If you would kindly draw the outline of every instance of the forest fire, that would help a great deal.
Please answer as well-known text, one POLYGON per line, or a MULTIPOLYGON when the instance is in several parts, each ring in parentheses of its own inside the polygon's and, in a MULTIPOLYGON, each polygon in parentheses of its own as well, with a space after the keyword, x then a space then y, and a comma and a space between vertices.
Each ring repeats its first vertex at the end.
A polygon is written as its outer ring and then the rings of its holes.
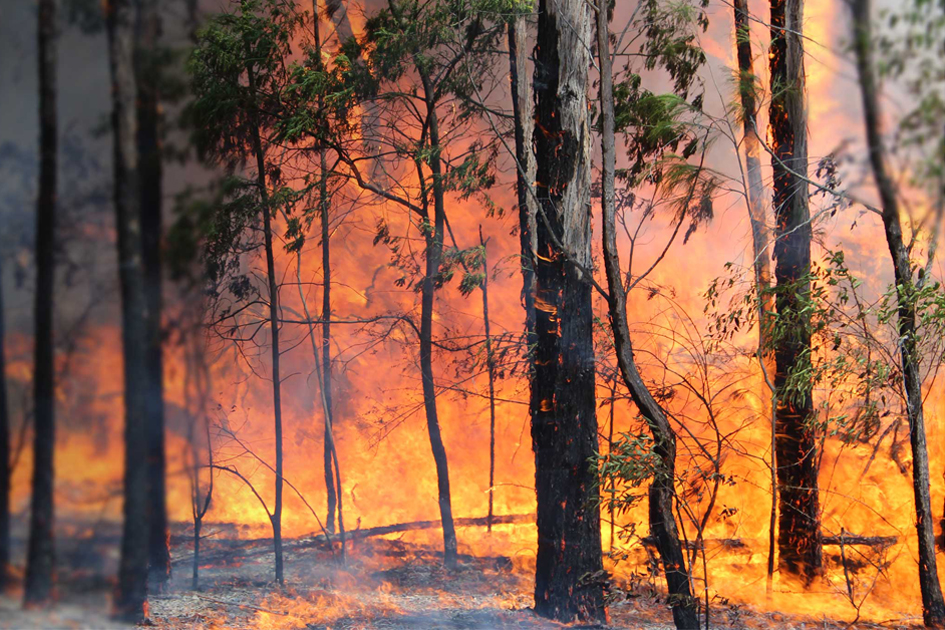
POLYGON ((0 627, 321 628, 601 628, 945 627, 939 572, 945 548, 945 394, 939 369, 945 359, 943 216, 945 5, 923 2, 650 0, 617 4, 574 0, 197 1, 107 0, 103 10, 70 0, 39 0, 39 10, 15 15, 38 25, 38 86, 20 84, 0 65, 3 96, 42 113, 25 138, 0 121, 1 218, 15 235, 0 259, 3 441, 9 489, 2 532, 0 627), (78 108, 80 74, 102 90, 99 100, 78 108), (41 158, 25 176, 17 168, 27 147, 41 158), (113 173, 80 166, 101 154, 113 173), (90 131, 108 115, 110 135, 90 131), (77 141, 64 131, 86 125, 77 141))

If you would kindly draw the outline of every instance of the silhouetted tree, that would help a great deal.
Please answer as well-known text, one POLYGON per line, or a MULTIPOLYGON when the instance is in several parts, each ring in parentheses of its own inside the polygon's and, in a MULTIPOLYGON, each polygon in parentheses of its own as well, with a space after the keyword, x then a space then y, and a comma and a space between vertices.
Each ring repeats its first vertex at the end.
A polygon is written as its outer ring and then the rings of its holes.
POLYGON ((160 132, 159 93, 160 71, 159 36, 162 29, 157 0, 140 0, 136 34, 135 63, 138 98, 137 102, 138 146, 140 157, 140 201, 143 243, 142 248, 147 299, 148 331, 147 363, 148 375, 147 404, 149 528, 149 589, 158 593, 164 590, 171 573, 166 500, 164 414, 162 304, 162 263, 161 248, 163 229, 162 213, 163 173, 160 132))
POLYGON ((118 262, 122 317, 122 340, 124 369, 125 458, 123 524, 117 595, 115 601, 116 617, 133 622, 141 622, 146 616, 148 576, 149 507, 148 418, 148 303, 145 285, 138 150, 137 97, 134 58, 136 14, 131 0, 110 0, 106 7, 112 89, 112 114, 114 189, 118 247, 118 262))
POLYGON ((36 257, 37 275, 34 314, 35 327, 34 372, 34 437, 30 532, 24 597, 27 605, 44 605, 52 598, 54 564, 53 505, 54 479, 53 456, 55 437, 54 411, 55 405, 53 318, 54 301, 53 297, 58 144, 56 72, 56 0, 42 0, 39 4, 39 26, 40 178, 37 208, 36 257))

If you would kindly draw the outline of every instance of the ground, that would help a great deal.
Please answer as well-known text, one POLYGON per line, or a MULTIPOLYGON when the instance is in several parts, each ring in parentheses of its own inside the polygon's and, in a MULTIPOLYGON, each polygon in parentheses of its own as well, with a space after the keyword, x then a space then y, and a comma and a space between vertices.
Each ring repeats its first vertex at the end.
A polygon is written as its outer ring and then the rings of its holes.
MULTIPOLYGON (((330 549, 318 537, 286 541, 285 563, 286 585, 273 583, 271 543, 263 539, 244 541, 205 539, 199 589, 191 590, 193 552, 184 539, 175 537, 173 578, 166 594, 151 598, 148 626, 168 630, 186 629, 251 628, 279 630, 366 629, 549 629, 566 627, 535 616, 530 610, 531 594, 530 566, 501 557, 482 558, 462 556, 456 570, 444 570, 441 556, 431 548, 392 538, 371 538, 354 542, 343 565, 337 545, 330 549)), ((20 607, 21 593, 15 590, 0 597, 0 628, 122 628, 108 617, 114 583, 103 576, 114 560, 114 553, 85 567, 89 558, 101 558, 102 552, 95 544, 73 546, 86 552, 62 558, 80 566, 62 567, 58 583, 58 602, 51 609, 26 611, 20 607)), ((671 614, 658 589, 645 582, 615 586, 611 593, 609 624, 595 628, 650 629, 673 628, 671 614)), ((806 619, 778 613, 760 613, 743 606, 719 605, 712 609, 711 628, 847 629, 850 624, 822 619, 806 619)), ((915 626, 856 624, 856 628, 890 628, 915 626)))

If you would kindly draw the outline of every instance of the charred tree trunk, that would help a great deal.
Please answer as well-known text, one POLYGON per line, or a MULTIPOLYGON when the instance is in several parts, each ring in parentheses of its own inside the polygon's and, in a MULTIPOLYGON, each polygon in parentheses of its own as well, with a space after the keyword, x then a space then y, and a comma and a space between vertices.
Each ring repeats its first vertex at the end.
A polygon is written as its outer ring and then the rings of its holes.
POLYGON ((590 184, 591 173, 587 99, 590 40, 590 6, 582 0, 540 1, 535 63, 537 184, 540 216, 537 224, 536 289, 535 301, 537 341, 530 400, 533 447, 535 452, 538 542, 536 568, 535 611, 542 616, 564 621, 580 620, 599 621, 606 617, 600 581, 585 578, 602 570, 601 535, 595 472, 590 462, 598 452, 591 282, 584 274, 591 266, 590 184))
MULTIPOLYGON (((256 161, 257 177, 257 184, 262 204, 262 213, 268 288, 269 292, 269 311, 271 342, 272 378, 275 445, 275 497, 273 511, 270 516, 273 533, 275 564, 275 577, 277 582, 284 585, 283 557, 281 527, 281 522, 283 495, 283 442, 282 432, 279 317, 279 289, 275 273, 274 253, 271 221, 272 211, 266 177, 266 159, 258 121, 252 127, 251 148, 256 161)), ((247 66, 249 90, 253 100, 249 105, 253 119, 257 118, 255 96, 257 92, 255 71, 251 61, 247 66)), ((251 55, 247 55, 247 59, 252 59, 251 55)))
POLYGON ((162 334, 162 270, 161 266, 162 208, 162 162, 159 131, 159 71, 156 53, 161 26, 156 0, 146 0, 140 4, 136 56, 138 143, 140 159, 140 188, 143 255, 148 319, 147 359, 148 375, 147 400, 149 528, 149 587, 153 593, 161 593, 166 587, 171 571, 166 501, 162 334))
POLYGON ((51 600, 53 585, 54 555, 53 521, 54 463, 55 424, 54 419, 55 404, 53 319, 54 303, 54 267, 57 172, 56 37, 56 0, 42 0, 39 5, 38 49, 39 53, 40 133, 40 177, 37 207, 36 259, 37 273, 34 318, 35 323, 34 336, 34 457, 32 485, 30 527, 24 597, 27 605, 43 605, 51 600))
POLYGON ((192 569, 191 589, 195 591, 199 589, 199 573, 200 551, 200 543, 202 523, 202 518, 195 518, 194 523, 193 546, 194 551, 192 569))
POLYGON ((909 252, 903 239, 896 187, 886 168, 886 151, 881 134, 878 89, 873 67, 869 0, 852 0, 855 50, 860 83, 869 156, 882 207, 882 216, 887 244, 893 264, 898 299, 897 328, 913 459, 913 478, 919 558, 919 577, 925 626, 945 627, 945 607, 936 566, 933 513, 931 509, 929 464, 924 423, 915 295, 916 289, 909 252))
POLYGON ((602 201, 603 216, 602 229, 605 268, 609 292, 608 304, 620 372, 635 404, 645 419, 654 439, 654 450, 661 462, 648 491, 650 528, 663 565, 674 622, 678 629, 699 628, 697 601, 691 591, 686 561, 674 516, 676 436, 665 414, 641 378, 635 363, 626 310, 626 292, 621 271, 616 239, 615 202, 615 169, 616 161, 613 83, 606 10, 600 10, 597 19, 597 39, 601 73, 602 151, 603 156, 602 201))
POLYGON ((148 438, 148 302, 145 287, 136 112, 137 92, 133 57, 134 43, 134 13, 129 0, 112 0, 107 7, 107 24, 112 82, 112 112, 115 209, 118 239, 118 258, 122 313, 122 331, 124 371, 125 445, 124 512, 118 591, 115 602, 117 617, 133 622, 140 622, 146 617, 148 574, 149 507, 148 438))
POLYGON ((8 406, 5 351, 5 324, 2 273, 2 257, 0 257, 0 591, 4 590, 10 580, 10 489, 11 475, 10 460, 11 456, 10 439, 10 427, 8 406))
POLYGON ((807 119, 805 105, 805 75, 802 38, 803 0, 770 0, 771 42, 769 53, 771 89, 769 121, 773 152, 773 199, 777 228, 775 245, 776 309, 779 325, 774 351, 776 368, 774 382, 778 397, 776 413, 776 454, 779 500, 779 569, 809 582, 822 570, 819 515, 817 442, 813 425, 813 403, 809 385, 787 389, 791 375, 803 371, 810 364, 811 340, 809 316, 805 307, 810 299, 810 256, 811 234, 807 178, 807 119))
MULTIPOLYGON (((444 546, 444 562, 447 567, 455 567, 457 562, 457 540, 453 519, 447 454, 442 439, 438 418, 434 375, 432 365, 434 300, 439 270, 443 255, 445 228, 445 194, 441 159, 438 150, 433 150, 429 162, 433 180, 432 184, 435 218, 431 230, 425 229, 425 252, 426 266, 421 288, 421 320, 419 346, 419 354, 424 402, 428 432, 437 473, 438 491, 438 500, 443 528, 444 546)), ((429 76, 421 71, 427 110, 428 133, 431 147, 438 149, 440 141, 434 89, 429 76)))
POLYGON ((518 209, 521 258, 521 270, 523 279, 522 298, 526 316, 525 326, 527 350, 527 356, 531 358, 535 340, 535 253, 537 246, 536 206, 530 188, 535 179, 535 158, 533 152, 533 135, 534 125, 531 83, 521 79, 527 68, 527 22, 525 16, 518 16, 508 24, 508 42, 515 142, 516 164, 516 188, 518 209))
MULTIPOLYGON (((775 310, 774 297, 771 288, 769 241, 767 214, 764 203, 764 186, 761 173, 760 144, 757 134, 757 113, 756 84, 750 35, 750 14, 747 0, 734 0, 735 39, 739 77, 739 92, 743 125, 743 141, 745 152, 746 197, 752 234, 754 282, 758 298, 758 325, 759 335, 757 356, 767 386, 774 385, 770 381, 776 370, 770 337, 771 317, 775 310)), ((772 386, 770 414, 771 434, 771 500, 767 575, 769 587, 773 577, 776 552, 777 490, 776 429, 776 400, 772 386)))

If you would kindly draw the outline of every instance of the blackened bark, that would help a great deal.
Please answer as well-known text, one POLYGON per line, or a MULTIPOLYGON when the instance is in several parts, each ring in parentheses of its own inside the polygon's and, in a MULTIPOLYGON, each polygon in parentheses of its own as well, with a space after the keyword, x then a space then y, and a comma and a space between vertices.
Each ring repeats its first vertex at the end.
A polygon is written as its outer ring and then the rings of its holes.
MULTIPOLYGON (((738 81, 743 127, 743 142, 745 149, 745 176, 747 183, 745 192, 752 232, 754 281, 758 299, 758 323, 759 339, 757 357, 767 386, 776 370, 770 339, 771 316, 775 311, 774 298, 771 288, 769 237, 767 214, 764 203, 764 186, 761 173, 760 144, 757 134, 757 113, 758 107, 755 88, 756 84, 750 35, 750 14, 747 0, 733 0, 735 40, 739 76, 738 81)), ((770 414, 771 442, 771 506, 769 524, 769 544, 767 573, 769 588, 773 576, 776 552, 777 490, 776 430, 776 399, 772 390, 770 414)))
POLYGON ((54 556, 53 522, 54 518, 53 490, 54 476, 54 363, 53 317, 54 301, 54 268, 57 168, 56 44, 56 0, 42 0, 39 4, 38 46, 39 54, 40 126, 40 178, 37 208, 36 259, 37 274, 34 317, 34 459, 32 481, 31 512, 24 600, 26 605, 43 605, 51 600, 53 586, 54 556))
POLYGON ((811 234, 807 177, 807 118, 805 106, 805 73, 803 55, 803 0, 770 0, 771 42, 769 57, 771 85, 769 120, 773 154, 773 202, 777 226, 775 246, 776 309, 779 325, 774 351, 776 368, 774 382, 778 397, 776 413, 776 454, 779 498, 779 522, 778 543, 780 571, 801 577, 808 584, 822 570, 822 550, 820 542, 817 441, 813 425, 813 404, 809 384, 787 390, 790 376, 799 374, 810 365, 811 340, 809 316, 805 307, 810 299, 810 256, 811 234))
POLYGON ((124 373, 125 443, 124 514, 118 587, 115 603, 117 617, 132 622, 141 622, 147 614, 148 548, 149 533, 147 393, 148 383, 147 351, 148 341, 148 303, 145 288, 138 151, 136 98, 137 93, 133 55, 134 45, 134 15, 131 0, 111 0, 107 6, 107 25, 112 83, 112 120, 114 151, 114 191, 118 240, 118 259, 122 314, 122 329, 124 373))
MULTIPOLYGON (((276 581, 283 585, 284 579, 281 522, 283 495, 283 436, 281 402, 280 351, 279 320, 279 289, 275 273, 275 268, 271 221, 272 211, 266 177, 266 159, 258 119, 252 128, 251 147, 256 161, 257 183, 261 201, 268 288, 269 292, 269 311, 271 342, 272 377, 275 447, 275 498, 273 511, 270 516, 273 532, 276 581)), ((248 84, 251 101, 249 105, 253 118, 257 120, 256 101, 256 76, 252 61, 247 61, 248 84)))
POLYGON ((192 574, 191 589, 195 591, 199 589, 199 574, 200 552, 200 543, 202 523, 202 518, 195 518, 194 522, 193 545, 194 550, 193 555, 192 574))
POLYGON ((430 144, 433 149, 429 162, 433 180, 434 216, 433 226, 425 226, 425 273, 421 286, 421 318, 419 352, 424 403, 429 438, 437 472, 438 500, 443 528, 444 546, 444 564, 451 568, 457 565, 457 541, 452 511, 448 461, 439 426, 434 375, 432 365, 433 335, 432 330, 436 284, 443 255, 445 228, 445 194, 440 153, 438 120, 433 87, 429 76, 420 70, 427 110, 427 119, 430 144))
POLYGON ((591 172, 587 98, 590 39, 590 6, 583 0, 539 1, 535 64, 537 185, 540 217, 537 223, 536 290, 536 344, 531 392, 532 436, 535 455, 538 543, 536 564, 535 611, 540 615, 563 621, 581 620, 600 621, 605 618, 602 588, 595 574, 602 569, 601 538, 596 475, 590 463, 598 452, 591 284, 581 270, 591 268, 590 176, 591 172))
POLYGON ((516 176, 516 187, 518 210, 522 281, 522 300, 526 315, 525 326, 528 357, 531 358, 535 339, 535 253, 537 246, 537 233, 535 201, 529 188, 535 180, 535 160, 533 152, 533 139, 534 123, 531 84, 521 78, 527 68, 526 32, 527 22, 525 16, 519 16, 508 23, 508 42, 515 142, 515 150, 517 163, 516 176))
POLYGON ((6 587, 11 577, 10 572, 10 480, 10 427, 7 394, 6 363, 5 358, 5 324, 2 273, 2 257, 0 257, 0 591, 6 587))
POLYGON ((635 362, 626 309, 626 292, 621 271, 616 239, 615 176, 616 157, 613 79, 606 11, 600 10, 597 17, 597 37, 601 76, 600 101, 601 105, 603 170, 602 177, 602 233, 605 267, 608 284, 608 304, 619 368, 626 387, 653 435, 655 452, 661 462, 648 491, 650 528, 663 565, 675 626, 680 629, 699 628, 697 601, 691 591, 686 561, 674 516, 676 443, 676 436, 665 414, 642 379, 635 362))
POLYGON ((935 552, 934 525, 930 496, 930 474, 924 422, 915 296, 916 284, 913 278, 912 264, 903 238, 896 187, 886 168, 886 151, 881 133, 878 89, 873 66, 869 0, 852 0, 854 24, 854 46, 860 83, 870 162, 880 198, 886 239, 893 265, 897 290, 897 328, 913 459, 913 478, 919 558, 919 579, 925 625, 929 627, 945 627, 945 604, 938 577, 935 552))
POLYGON ((171 571, 166 503, 162 323, 162 271, 161 267, 162 211, 162 162, 159 131, 159 76, 157 49, 161 26, 156 0, 146 0, 140 3, 135 64, 138 93, 137 111, 142 235, 142 243, 148 318, 147 361, 148 373, 147 402, 149 527, 149 587, 154 594, 165 590, 171 571))

